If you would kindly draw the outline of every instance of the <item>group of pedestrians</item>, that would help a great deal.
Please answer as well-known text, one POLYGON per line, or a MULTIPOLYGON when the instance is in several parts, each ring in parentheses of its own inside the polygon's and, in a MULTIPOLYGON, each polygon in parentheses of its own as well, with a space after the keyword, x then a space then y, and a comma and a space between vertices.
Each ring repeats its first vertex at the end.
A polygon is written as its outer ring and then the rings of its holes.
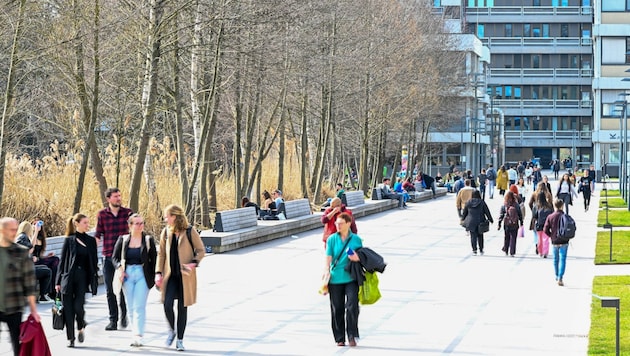
POLYGON ((123 206, 119 188, 111 188, 106 191, 107 206, 98 212, 95 236, 89 235, 90 221, 86 214, 78 213, 68 219, 60 258, 51 254, 45 255, 45 239, 39 240, 42 223, 24 224, 18 237, 18 221, 8 217, 0 219, 0 275, 5 276, 0 293, 0 322, 8 323, 14 354, 19 356, 20 348, 19 336, 23 305, 27 300, 34 320, 42 321, 37 312, 36 267, 38 263, 47 268, 55 268, 51 289, 45 284, 39 287, 45 293, 38 298, 43 302, 50 302, 49 291, 61 300, 68 347, 75 348, 75 342, 84 343, 86 336, 86 322, 85 293, 96 295, 98 290, 98 263, 97 246, 102 243, 103 265, 103 275, 106 287, 109 312, 109 322, 104 330, 112 331, 127 327, 130 320, 133 335, 131 345, 135 347, 143 346, 143 336, 145 332, 146 307, 149 290, 155 285, 160 291, 168 327, 166 345, 171 346, 175 340, 177 351, 185 351, 183 340, 187 322, 187 308, 196 302, 197 281, 196 268, 205 255, 205 248, 197 231, 190 226, 182 208, 176 205, 169 205, 163 210, 166 226, 161 232, 158 249, 154 238, 144 231, 144 217, 123 206), (177 315, 173 310, 177 299, 177 315))
POLYGON ((569 213, 569 207, 580 191, 584 197, 584 210, 588 210, 591 194, 594 189, 594 170, 585 170, 579 180, 567 171, 558 183, 554 201, 548 178, 535 167, 524 169, 530 169, 531 184, 526 184, 525 171, 521 177, 517 168, 501 166, 495 174, 493 165, 489 165, 488 169, 483 169, 478 178, 479 190, 472 187, 471 179, 462 179, 464 187, 457 192, 456 207, 461 225, 464 226, 469 236, 473 255, 484 254, 484 234, 494 222, 492 215, 484 199, 482 184, 488 188, 489 198, 493 198, 495 183, 500 194, 505 196, 500 208, 497 229, 503 230, 504 238, 502 249, 506 256, 515 256, 518 236, 524 237, 526 228, 524 222, 526 215, 525 199, 531 185, 534 191, 530 197, 529 204, 532 214, 529 224, 529 230, 533 231, 536 243, 536 253, 543 258, 547 258, 551 243, 557 284, 564 285, 563 278, 565 270, 568 241, 559 236, 559 222, 562 215, 569 213))

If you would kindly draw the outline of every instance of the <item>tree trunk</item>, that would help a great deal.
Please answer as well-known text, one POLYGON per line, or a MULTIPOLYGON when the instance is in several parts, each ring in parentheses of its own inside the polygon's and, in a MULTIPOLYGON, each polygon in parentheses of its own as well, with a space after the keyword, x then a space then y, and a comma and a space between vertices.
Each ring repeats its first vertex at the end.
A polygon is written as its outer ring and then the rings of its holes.
POLYGON ((5 141, 5 129, 10 116, 12 114, 14 102, 14 95, 16 83, 16 68, 19 61, 18 54, 19 49, 18 44, 22 33, 26 0, 19 1, 18 17, 16 21, 15 28, 11 50, 9 68, 7 78, 7 83, 4 98, 3 111, 0 126, 0 204, 2 206, 4 189, 4 179, 6 158, 5 141))
POLYGON ((370 92, 369 88, 370 84, 370 74, 366 72, 365 90, 364 114, 360 132, 361 148, 359 170, 358 174, 360 191, 369 192, 368 162, 369 152, 369 142, 370 100, 370 92))
POLYGON ((151 7, 149 17, 149 27, 148 46, 149 50, 147 54, 145 74, 142 96, 142 104, 143 118, 141 130, 141 137, 131 182, 129 207, 134 211, 138 211, 139 207, 139 196, 141 183, 145 160, 149 144, 150 132, 154 117, 158 78, 158 64, 161 54, 160 48, 162 35, 161 28, 163 9, 165 0, 151 0, 151 7))
POLYGON ((180 195, 183 208, 186 210, 189 204, 188 198, 189 188, 189 184, 187 160, 184 144, 184 134, 182 108, 183 104, 181 96, 179 62, 180 55, 179 48, 179 34, 177 34, 173 48, 173 72, 173 102, 175 121, 175 140, 177 152, 177 158, 178 174, 181 190, 180 195))
POLYGON ((301 151, 300 158, 301 156, 300 169, 300 183, 302 191, 302 195, 304 198, 308 198, 308 186, 307 182, 308 162, 308 152, 309 148, 308 144, 307 127, 308 93, 307 95, 306 83, 303 85, 305 86, 304 91, 302 95, 302 102, 300 114, 301 114, 301 151))

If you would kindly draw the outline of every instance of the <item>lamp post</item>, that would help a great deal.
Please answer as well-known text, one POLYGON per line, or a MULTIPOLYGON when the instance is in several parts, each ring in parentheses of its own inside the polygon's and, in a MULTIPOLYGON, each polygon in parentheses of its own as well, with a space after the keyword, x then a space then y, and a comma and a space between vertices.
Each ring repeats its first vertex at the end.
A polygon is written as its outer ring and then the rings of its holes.
POLYGON ((620 165, 619 172, 619 187, 621 195, 624 201, 628 202, 627 189, 628 189, 627 182, 627 164, 626 160, 627 140, 627 102, 625 98, 626 93, 622 93, 618 96, 624 96, 624 100, 618 100, 614 103, 622 108, 620 128, 620 147, 619 152, 620 165))

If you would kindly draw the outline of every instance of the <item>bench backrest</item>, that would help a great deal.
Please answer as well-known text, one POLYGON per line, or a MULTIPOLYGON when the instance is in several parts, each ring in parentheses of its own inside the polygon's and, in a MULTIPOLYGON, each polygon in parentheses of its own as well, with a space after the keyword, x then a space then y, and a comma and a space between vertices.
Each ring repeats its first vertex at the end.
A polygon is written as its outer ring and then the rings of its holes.
POLYGON ((213 230, 217 232, 227 232, 241 229, 249 227, 257 226, 257 215, 254 207, 246 207, 218 212, 217 211, 213 230))
POLYGON ((287 219, 294 218, 307 215, 311 215, 312 211, 310 203, 308 199, 298 199, 296 200, 292 200, 284 202, 285 215, 287 219))
POLYGON ((347 206, 355 206, 360 205, 365 203, 365 199, 363 190, 357 190, 359 191, 355 191, 345 192, 342 197, 342 203, 346 205, 347 206))
POLYGON ((381 200, 383 199, 382 190, 380 187, 377 187, 372 189, 372 193, 371 198, 373 200, 381 200))

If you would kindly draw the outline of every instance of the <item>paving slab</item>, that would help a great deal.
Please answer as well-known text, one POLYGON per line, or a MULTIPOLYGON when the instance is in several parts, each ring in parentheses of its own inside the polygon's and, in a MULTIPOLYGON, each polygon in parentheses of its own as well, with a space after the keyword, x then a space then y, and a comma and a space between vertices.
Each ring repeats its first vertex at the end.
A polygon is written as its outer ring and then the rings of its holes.
MULTIPOLYGON (((331 333, 328 298, 318 294, 319 280, 324 264, 324 253, 320 229, 225 253, 207 256, 200 265, 198 303, 188 309, 188 324, 184 341, 186 354, 199 355, 449 355, 587 355, 595 243, 598 194, 593 199, 590 212, 583 212, 581 196, 570 210, 577 222, 578 232, 569 249, 564 288, 555 283, 552 258, 543 259, 534 254, 534 240, 531 232, 518 241, 516 257, 506 257, 501 250, 503 235, 494 225, 486 236, 485 256, 472 256, 468 236, 459 225, 453 194, 433 200, 409 205, 409 209, 389 211, 361 218, 356 222, 364 244, 383 255, 388 263, 385 273, 379 276, 382 299, 374 305, 362 306, 359 319, 360 340, 357 348, 337 347, 331 333)), ((146 347, 130 348, 131 330, 104 331, 107 321, 107 303, 103 292, 86 302, 87 318, 86 341, 75 349, 66 349, 65 332, 52 330, 49 305, 39 305, 53 355, 158 355, 175 353, 175 349, 162 346, 167 334, 164 316, 158 293, 152 289, 147 308, 146 347)), ((11 354, 5 325, 0 336, 0 355, 11 354)), ((498 193, 488 203, 496 222, 501 201, 498 193)))

